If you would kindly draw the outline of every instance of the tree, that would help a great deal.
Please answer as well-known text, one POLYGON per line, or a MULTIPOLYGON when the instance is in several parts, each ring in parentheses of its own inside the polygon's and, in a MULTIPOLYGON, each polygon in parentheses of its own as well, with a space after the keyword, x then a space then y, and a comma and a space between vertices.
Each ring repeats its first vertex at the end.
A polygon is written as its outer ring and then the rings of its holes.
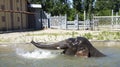
POLYGON ((100 15, 105 16, 103 15, 107 16, 106 15, 108 16, 111 15, 111 11, 113 8, 114 12, 119 12, 120 4, 120 0, 97 0, 95 4, 95 13, 96 15, 100 15))
POLYGON ((87 16, 88 17, 86 18, 91 20, 92 19, 93 7, 94 0, 84 0, 83 3, 84 8, 83 8, 86 12, 87 16))
MULTIPOLYGON (((73 0, 73 6, 72 10, 75 12, 73 16, 73 17, 77 16, 75 15, 78 14, 78 20, 83 20, 83 9, 82 4, 82 0, 73 0)), ((72 12, 72 14, 73 14, 73 13, 72 12)))
POLYGON ((113 4, 113 8, 114 12, 119 12, 120 4, 120 0, 114 0, 113 4))
POLYGON ((95 13, 96 15, 100 15, 105 16, 103 15, 107 16, 106 15, 108 16, 111 15, 111 11, 113 6, 112 7, 113 3, 113 0, 97 0, 95 4, 95 13))
POLYGON ((82 12, 82 0, 73 0, 73 8, 77 10, 78 12, 82 12))

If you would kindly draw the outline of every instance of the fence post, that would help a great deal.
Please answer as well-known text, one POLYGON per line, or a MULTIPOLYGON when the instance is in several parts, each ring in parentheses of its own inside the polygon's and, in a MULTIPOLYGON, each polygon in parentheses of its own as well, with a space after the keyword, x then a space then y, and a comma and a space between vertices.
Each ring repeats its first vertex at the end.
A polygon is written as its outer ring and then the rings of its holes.
POLYGON ((116 25, 115 26, 117 30, 118 20, 118 12, 116 12, 116 25))
POLYGON ((75 29, 78 30, 79 30, 79 23, 78 18, 78 14, 76 14, 76 18, 74 22, 75 26, 75 29))
POLYGON ((93 16, 93 21, 92 19, 93 23, 93 30, 95 30, 95 25, 94 14, 93 16))
POLYGON ((65 29, 67 29, 67 14, 65 14, 65 29))
POLYGON ((48 28, 52 27, 50 25, 50 20, 51 14, 49 14, 48 17, 48 28))
POLYGON ((111 31, 113 27, 113 9, 112 11, 112 16, 111 20, 112 18, 111 25, 111 31))
POLYGON ((51 15, 50 13, 49 22, 49 26, 51 29, 51 15))
POLYGON ((85 26, 86 20, 85 22, 86 18, 86 11, 84 11, 84 29, 85 31, 85 26))

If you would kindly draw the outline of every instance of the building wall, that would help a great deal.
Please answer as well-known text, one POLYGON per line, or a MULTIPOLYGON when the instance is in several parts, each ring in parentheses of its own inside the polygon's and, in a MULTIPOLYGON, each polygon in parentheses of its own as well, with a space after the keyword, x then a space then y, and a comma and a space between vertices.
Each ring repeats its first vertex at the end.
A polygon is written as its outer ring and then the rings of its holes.
POLYGON ((27 11, 27 0, 0 0, 0 31, 7 30, 16 30, 27 29, 28 25, 27 20, 27 13, 24 12, 27 11))

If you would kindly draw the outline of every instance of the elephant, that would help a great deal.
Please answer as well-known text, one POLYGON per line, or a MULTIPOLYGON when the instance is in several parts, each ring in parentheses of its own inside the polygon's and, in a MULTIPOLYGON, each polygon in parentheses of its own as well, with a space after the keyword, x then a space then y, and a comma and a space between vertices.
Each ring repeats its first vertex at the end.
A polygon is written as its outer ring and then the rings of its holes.
POLYGON ((80 50, 76 52, 75 56, 87 58, 90 57, 89 54, 88 48, 86 47, 82 47, 78 49, 80 50))
POLYGON ((32 40, 31 43, 37 47, 43 49, 48 49, 57 50, 61 50, 59 49, 63 50, 62 54, 68 55, 71 56, 86 57, 86 58, 89 57, 103 57, 107 55, 105 55, 99 51, 94 47, 92 45, 88 39, 84 37, 77 37, 75 38, 69 38, 55 43, 51 44, 49 44, 37 43, 32 40))
POLYGON ((37 43, 32 40, 31 43, 37 47, 43 49, 49 49, 54 50, 58 50, 62 49, 63 51, 61 54, 71 55, 72 56, 73 54, 74 56, 77 50, 77 45, 75 45, 76 43, 75 42, 75 38, 70 38, 63 40, 52 44, 48 44, 42 43, 41 42, 37 43))
POLYGON ((78 44, 77 43, 78 46, 76 54, 77 53, 81 53, 78 51, 81 51, 81 49, 83 50, 87 50, 84 52, 88 53, 88 57, 105 57, 107 55, 105 55, 99 51, 94 47, 92 45, 88 39, 84 37, 78 37, 77 36, 76 41, 78 44))

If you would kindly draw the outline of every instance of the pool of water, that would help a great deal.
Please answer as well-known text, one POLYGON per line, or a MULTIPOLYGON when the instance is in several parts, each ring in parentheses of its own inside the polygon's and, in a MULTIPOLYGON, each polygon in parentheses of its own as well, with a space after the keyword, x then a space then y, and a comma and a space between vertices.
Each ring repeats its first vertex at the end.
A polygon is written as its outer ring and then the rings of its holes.
POLYGON ((52 50, 45 50, 39 49, 30 44, 24 45, 20 44, 22 45, 13 44, 15 45, 10 46, 12 45, 0 45, 0 67, 119 67, 120 65, 120 47, 116 47, 114 46, 110 47, 106 46, 95 46, 96 48, 106 55, 107 55, 107 57, 93 58, 83 58, 67 56, 60 54, 61 51, 59 50, 56 51, 52 50))

